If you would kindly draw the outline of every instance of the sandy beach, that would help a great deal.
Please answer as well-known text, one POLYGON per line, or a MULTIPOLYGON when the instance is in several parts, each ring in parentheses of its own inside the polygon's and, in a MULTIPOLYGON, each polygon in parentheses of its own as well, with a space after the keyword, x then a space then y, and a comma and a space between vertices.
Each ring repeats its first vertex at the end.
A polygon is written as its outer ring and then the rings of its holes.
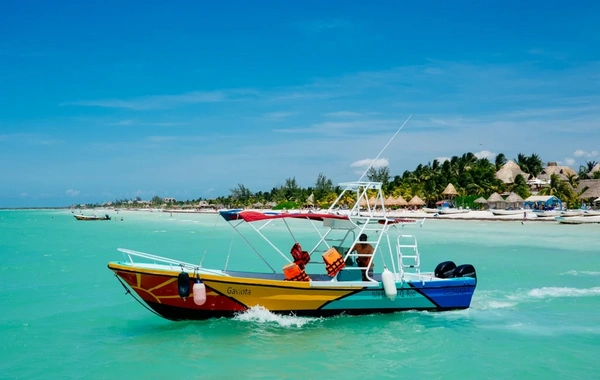
MULTIPOLYGON (((412 211, 404 210, 392 210, 386 212, 387 217, 418 219, 424 219, 455 220, 466 221, 470 220, 475 221, 521 222, 525 220, 532 222, 556 222, 555 216, 543 217, 539 217, 535 214, 527 211, 525 219, 523 214, 505 215, 494 215, 490 210, 472 210, 466 213, 452 214, 445 215, 434 213, 427 213, 421 210, 412 211)), ((217 210, 210 209, 198 211, 199 210, 170 210, 150 209, 121 209, 118 213, 137 212, 146 212, 178 214, 217 214, 217 210)), ((265 209, 246 209, 246 210, 266 213, 269 212, 282 212, 281 210, 265 209)), ((290 213, 309 212, 306 210, 285 210, 290 213)), ((323 212, 326 210, 310 210, 316 213, 323 212)), ((375 213, 376 216, 383 217, 383 213, 375 213)), ((86 214, 86 210, 78 210, 82 212, 86 214)), ((115 212, 110 209, 105 211, 115 212)), ((597 217, 585 217, 590 219, 597 217)), ((94 211, 99 212, 99 210, 94 211)))

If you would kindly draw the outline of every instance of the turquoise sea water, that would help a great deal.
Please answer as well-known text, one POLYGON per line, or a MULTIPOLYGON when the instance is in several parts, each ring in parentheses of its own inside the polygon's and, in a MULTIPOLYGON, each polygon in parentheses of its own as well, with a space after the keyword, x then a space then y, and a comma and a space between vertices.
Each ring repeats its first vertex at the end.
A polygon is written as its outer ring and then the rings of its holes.
MULTIPOLYGON (((598 379, 600 366, 600 225, 565 226, 552 223, 516 222, 427 221, 422 228, 413 228, 419 240, 423 269, 432 270, 437 263, 450 259, 458 264, 471 263, 477 268, 479 282, 470 310, 439 313, 417 312, 323 319, 273 315, 258 308, 233 318, 194 322, 172 322, 156 317, 129 297, 105 265, 122 258, 119 247, 127 248, 198 263, 206 251, 204 265, 223 265, 231 246, 230 269, 265 269, 253 254, 242 254, 240 239, 231 239, 231 228, 214 215, 121 212, 124 221, 77 222, 68 210, 53 211, 0 211, 0 359, 0 378, 70 378, 176 378, 221 379, 256 378, 314 379, 393 378, 424 377, 431 379, 529 378, 598 379)), ((299 237, 309 239, 310 227, 298 231, 299 237)))

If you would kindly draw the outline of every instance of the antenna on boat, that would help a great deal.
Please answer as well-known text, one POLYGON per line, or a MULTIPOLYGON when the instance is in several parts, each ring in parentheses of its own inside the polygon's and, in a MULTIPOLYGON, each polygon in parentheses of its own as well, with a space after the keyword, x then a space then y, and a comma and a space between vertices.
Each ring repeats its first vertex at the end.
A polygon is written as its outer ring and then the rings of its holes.
POLYGON ((403 128, 408 121, 409 121, 412 116, 411 114, 395 133, 383 148, 372 162, 359 179, 358 181, 360 182, 380 156, 397 135, 403 128))

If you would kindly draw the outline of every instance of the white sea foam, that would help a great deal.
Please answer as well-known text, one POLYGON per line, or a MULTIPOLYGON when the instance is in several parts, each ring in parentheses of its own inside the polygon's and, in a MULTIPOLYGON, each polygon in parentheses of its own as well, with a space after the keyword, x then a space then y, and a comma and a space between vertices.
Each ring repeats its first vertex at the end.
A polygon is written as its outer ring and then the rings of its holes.
POLYGON ((571 270, 564 273, 561 273, 561 275, 584 276, 600 276, 600 271, 581 271, 571 270))
POLYGON ((600 287, 586 288, 582 289, 578 288, 562 287, 544 287, 530 290, 526 295, 537 298, 551 298, 574 297, 581 297, 600 296, 600 287))
POLYGON ((246 311, 238 314, 233 318, 236 320, 246 322, 261 323, 274 324, 283 327, 301 327, 308 324, 322 320, 318 318, 299 317, 290 315, 280 315, 271 313, 265 308, 261 306, 255 306, 250 308, 246 311))
POLYGON ((519 298, 513 296, 500 293, 496 291, 483 291, 479 292, 476 292, 472 303, 471 308, 480 310, 499 309, 504 309, 511 308, 515 306, 519 303, 519 298))

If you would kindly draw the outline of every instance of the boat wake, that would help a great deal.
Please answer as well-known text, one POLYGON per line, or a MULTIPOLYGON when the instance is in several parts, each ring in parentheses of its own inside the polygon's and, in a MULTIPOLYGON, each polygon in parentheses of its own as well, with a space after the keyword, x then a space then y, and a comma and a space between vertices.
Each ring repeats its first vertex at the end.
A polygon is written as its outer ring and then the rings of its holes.
POLYGON ((253 306, 246 311, 238 314, 234 318, 234 320, 246 322, 277 325, 281 327, 297 327, 299 328, 312 323, 323 320, 319 318, 301 317, 290 315, 280 315, 271 313, 265 308, 261 306, 253 306))
POLYGON ((561 275, 584 276, 600 276, 600 271, 581 271, 571 270, 564 273, 561 273, 561 275))
POLYGON ((475 295, 470 309, 479 310, 507 309, 512 308, 520 304, 530 302, 535 302, 544 299, 565 298, 588 297, 600 296, 600 287, 584 288, 560 287, 543 287, 526 290, 521 290, 511 293, 503 293, 499 291, 478 291, 475 295))
POLYGON ((531 297, 538 298, 553 298, 576 297, 581 297, 600 296, 600 287, 587 288, 585 289, 565 287, 544 287, 530 290, 527 294, 531 297))

